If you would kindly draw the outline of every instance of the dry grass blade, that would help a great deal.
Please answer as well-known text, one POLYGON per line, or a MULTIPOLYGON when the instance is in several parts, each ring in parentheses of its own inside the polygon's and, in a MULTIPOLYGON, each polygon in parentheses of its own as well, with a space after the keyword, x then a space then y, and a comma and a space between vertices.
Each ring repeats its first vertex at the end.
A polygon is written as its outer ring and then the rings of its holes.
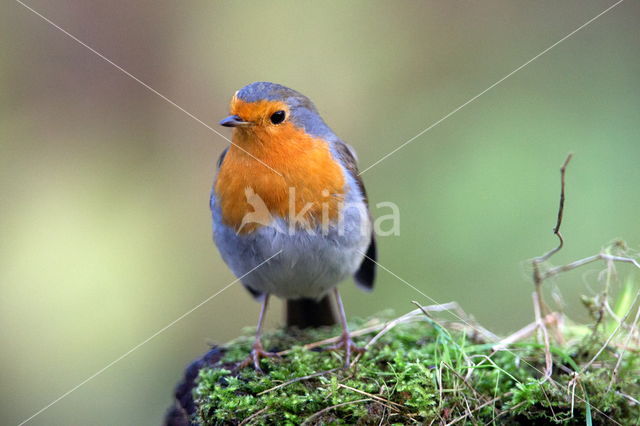
MULTIPOLYGON (((537 322, 532 322, 519 330, 515 332, 503 339, 494 346, 492 350, 501 350, 506 349, 510 345, 517 342, 529 337, 537 330, 539 326, 537 322)), ((554 312, 544 317, 543 322, 546 325, 553 324, 558 322, 561 314, 554 312)))
POLYGON ((614 337, 628 318, 633 308, 640 297, 640 290, 636 295, 636 297, 623 318, 618 324, 614 331, 610 335, 602 346, 589 362, 581 369, 581 373, 585 372, 595 361, 600 355, 609 345, 614 337))
POLYGON ((257 395, 260 396, 273 391, 287 386, 291 384, 321 376, 334 372, 339 370, 339 368, 335 368, 333 369, 324 371, 301 377, 295 378, 293 379, 258 393, 257 395))
POLYGON ((404 406, 389 400, 376 395, 363 391, 344 384, 338 383, 338 387, 339 387, 361 394, 366 396, 370 398, 397 408, 389 407, 396 410, 405 408, 404 406))
MULTIPOLYGON (((637 326, 640 319, 640 306, 639 306, 634 320, 631 328, 625 341, 620 353, 614 369, 612 375, 610 382, 608 386, 608 391, 610 391, 612 387, 618 376, 618 372, 627 348, 629 346, 631 338, 633 337, 636 331, 637 326)), ((640 291, 636 297, 637 300, 640 291)))
POLYGON ((480 410, 485 407, 505 398, 506 398, 512 395, 510 391, 509 393, 504 394, 489 400, 482 404, 474 408, 474 409, 467 413, 458 417, 445 425, 446 426, 450 426, 455 424, 467 418, 471 414, 480 410))
POLYGON ((536 325, 538 329, 542 335, 544 344, 545 358, 545 368, 543 381, 547 380, 552 376, 553 362, 550 347, 548 332, 546 325, 542 319, 541 314, 541 307, 538 293, 534 292, 532 295, 534 307, 534 311, 536 320, 536 325))
POLYGON ((268 407, 266 407, 262 409, 257 411, 253 414, 242 421, 239 425, 239 426, 243 426, 248 424, 255 419, 259 417, 268 410, 268 407))
POLYGON ((367 398, 363 399, 345 402, 333 405, 334 406, 327 407, 315 413, 306 419, 305 420, 305 421, 301 423, 301 425, 305 425, 310 423, 313 419, 318 417, 327 412, 336 408, 347 405, 359 403, 371 401, 371 399, 367 398))
MULTIPOLYGON (((463 319, 468 317, 467 315, 457 302, 449 302, 441 304, 423 306, 418 304, 418 308, 408 313, 389 322, 365 345, 365 349, 367 349, 377 342, 381 337, 393 329, 394 327, 412 320, 425 312, 442 312, 451 311, 456 313, 459 318, 463 319)), ((495 336, 493 333, 488 332, 486 333, 495 336)), ((417 301, 412 303, 417 304, 417 301)))
MULTIPOLYGON (((338 342, 341 337, 339 336, 329 338, 303 345, 303 349, 309 350, 313 349, 338 342)), ((356 337, 366 335, 384 328, 386 324, 380 323, 357 330, 351 332, 351 337, 356 337)), ((288 349, 277 353, 278 355, 283 356, 290 354, 292 351, 292 349, 288 349)))

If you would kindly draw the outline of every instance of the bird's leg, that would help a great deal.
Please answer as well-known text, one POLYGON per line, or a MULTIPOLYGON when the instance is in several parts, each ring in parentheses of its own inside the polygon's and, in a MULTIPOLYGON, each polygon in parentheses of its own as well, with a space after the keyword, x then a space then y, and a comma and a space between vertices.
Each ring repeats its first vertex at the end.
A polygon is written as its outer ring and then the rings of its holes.
POLYGON ((261 340, 263 324, 268 304, 269 294, 265 294, 264 298, 262 302, 261 309, 259 316, 256 334, 253 346, 250 355, 238 366, 238 370, 244 368, 252 364, 257 372, 262 372, 260 365, 260 361, 262 358, 275 357, 279 358, 281 356, 276 353, 265 351, 262 345, 261 340))
POLYGON ((352 352, 357 352, 361 353, 364 352, 364 348, 357 347, 351 338, 348 328, 344 307, 337 287, 334 287, 333 291, 339 310, 340 319, 343 331, 339 341, 328 349, 333 350, 343 349, 345 352, 345 362, 344 367, 345 369, 350 367, 351 355, 352 352))

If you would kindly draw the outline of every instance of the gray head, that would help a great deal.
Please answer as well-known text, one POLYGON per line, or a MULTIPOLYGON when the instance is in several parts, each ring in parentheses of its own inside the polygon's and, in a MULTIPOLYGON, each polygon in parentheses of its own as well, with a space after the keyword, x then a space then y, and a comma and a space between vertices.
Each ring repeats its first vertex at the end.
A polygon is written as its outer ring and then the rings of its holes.
POLYGON ((238 90, 231 101, 230 116, 221 121, 220 124, 227 127, 249 127, 258 125, 269 126, 275 126, 289 121, 295 126, 304 130, 312 136, 328 139, 334 139, 335 135, 322 119, 312 101, 302 94, 292 89, 275 83, 265 82, 254 82, 238 90))

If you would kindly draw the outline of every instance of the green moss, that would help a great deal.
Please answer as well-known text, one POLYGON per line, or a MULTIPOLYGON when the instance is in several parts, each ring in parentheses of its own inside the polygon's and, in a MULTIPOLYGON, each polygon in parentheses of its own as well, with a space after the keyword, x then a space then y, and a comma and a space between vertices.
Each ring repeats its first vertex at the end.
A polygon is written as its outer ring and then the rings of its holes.
MULTIPOLYGON (((399 324, 374 344, 351 370, 342 370, 342 353, 303 349, 301 345, 339 335, 339 329, 299 331, 277 331, 264 336, 265 347, 276 350, 293 349, 281 360, 263 359, 264 375, 249 368, 234 372, 234 366, 248 354, 253 339, 249 336, 240 338, 226 345, 224 357, 214 365, 201 370, 193 393, 196 406, 195 421, 206 425, 239 423, 250 417, 249 424, 300 424, 306 421, 311 424, 378 424, 449 423, 461 417, 459 424, 485 423, 506 424, 528 423, 532 421, 563 424, 611 424, 611 418, 622 424, 634 424, 640 417, 640 408, 626 397, 640 395, 640 362, 637 354, 626 352, 620 367, 618 379, 609 390, 611 374, 619 355, 617 349, 610 345, 587 370, 576 375, 602 346, 604 338, 588 334, 565 345, 552 347, 554 367, 551 379, 542 379, 545 362, 543 347, 532 340, 513 345, 510 351, 493 351, 491 345, 470 340, 464 332, 447 330, 426 317, 416 315, 412 322, 399 324), (318 373, 322 374, 302 380, 291 381, 318 373)), ((367 343, 375 332, 355 339, 361 346, 367 343)), ((351 324, 354 330, 364 326, 364 320, 351 324)))

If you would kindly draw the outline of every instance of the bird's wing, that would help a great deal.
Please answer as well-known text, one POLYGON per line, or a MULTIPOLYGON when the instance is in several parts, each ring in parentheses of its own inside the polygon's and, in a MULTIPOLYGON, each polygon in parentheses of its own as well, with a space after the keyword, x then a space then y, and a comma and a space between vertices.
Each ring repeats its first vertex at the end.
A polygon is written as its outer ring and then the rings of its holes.
POLYGON ((229 149, 229 147, 226 147, 222 152, 217 162, 217 170, 219 170, 229 149))
MULTIPOLYGON (((354 276, 356 283, 364 289, 369 291, 373 289, 375 279, 376 271, 377 252, 374 232, 372 228, 371 239, 363 260, 359 268, 356 272, 354 276)), ((365 204, 368 206, 368 201, 365 186, 359 174, 357 164, 357 157, 355 151, 347 143, 340 141, 336 141, 334 147, 339 159, 348 172, 354 179, 363 196, 365 204)))
POLYGON ((338 157, 338 159, 347 170, 350 175, 354 178, 363 196, 365 202, 368 208, 368 201, 365 187, 361 178, 359 175, 357 164, 357 157, 355 152, 351 146, 342 141, 338 141, 333 144, 338 157))
POLYGON ((217 162, 216 169, 216 174, 215 174, 213 187, 210 194, 210 208, 214 213, 214 204, 216 200, 215 193, 215 186, 218 176, 219 171, 226 155, 228 151, 229 147, 226 147, 222 152, 217 162))

